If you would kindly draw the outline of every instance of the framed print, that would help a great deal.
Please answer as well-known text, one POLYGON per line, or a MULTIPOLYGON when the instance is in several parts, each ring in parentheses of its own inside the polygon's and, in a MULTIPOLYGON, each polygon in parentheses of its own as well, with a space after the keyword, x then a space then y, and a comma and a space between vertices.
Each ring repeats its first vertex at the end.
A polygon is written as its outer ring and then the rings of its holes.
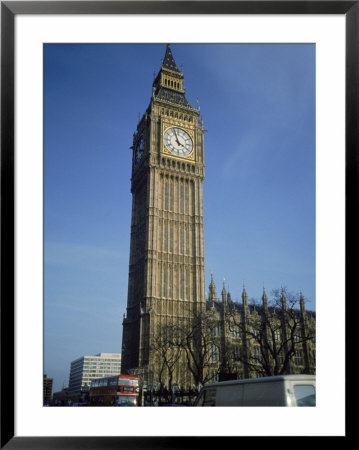
MULTIPOLYGON (((345 420, 345 300, 354 286, 347 269, 351 265, 350 250, 357 246, 358 67, 358 1, 94 1, 68 2, 1 1, 1 448, 195 448, 228 437, 347 437, 345 420), (220 312, 237 301, 230 296, 235 293, 246 306, 252 282, 261 286, 260 303, 253 301, 248 309, 254 317, 264 311, 269 287, 286 312, 291 295, 281 283, 291 283, 298 293, 302 321, 300 332, 291 328, 293 342, 306 334, 305 327, 312 320, 316 330, 304 352, 292 352, 302 374, 316 373, 317 399, 315 408, 168 408, 151 406, 189 406, 206 383, 231 379, 234 365, 224 367, 224 349, 230 345, 233 361, 242 361, 243 348, 233 344, 244 332, 230 328, 231 340, 217 347, 219 331, 208 322, 209 335, 215 338, 208 351, 208 367, 219 367, 216 374, 180 378, 182 359, 190 347, 184 345, 184 330, 171 318, 187 314, 193 304, 185 301, 210 302, 220 312), (109 368, 113 358, 122 357, 123 372, 139 380, 138 392, 128 386, 118 389, 111 401, 115 407, 133 392, 133 402, 145 408, 104 408, 104 398, 88 389, 92 378, 107 380, 114 376, 109 368), (175 370, 166 358, 170 381, 161 378, 163 367, 149 364, 158 336, 158 352, 164 349, 164 334, 177 332, 176 348, 171 340, 171 357, 180 348, 175 370), (92 368, 80 397, 71 396, 77 364, 92 368), (45 401, 44 381, 53 382, 58 402, 45 401), (230 237, 242 235, 242 247, 232 247, 230 237), (203 195, 202 179, 213 180, 203 195), (133 372, 134 362, 141 359, 143 368, 133 372), (95 402, 100 408, 72 407, 95 402), (272 274, 273 260, 282 280, 272 274), (204 144, 209 150, 204 164, 204 144)), ((273 375, 268 368, 244 370, 238 378, 273 375)), ((265 356, 252 356, 257 368, 265 356)))

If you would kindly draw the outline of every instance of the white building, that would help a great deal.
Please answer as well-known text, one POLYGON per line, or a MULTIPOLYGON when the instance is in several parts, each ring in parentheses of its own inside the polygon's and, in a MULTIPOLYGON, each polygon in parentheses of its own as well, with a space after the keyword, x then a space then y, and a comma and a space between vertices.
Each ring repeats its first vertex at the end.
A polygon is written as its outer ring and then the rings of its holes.
POLYGON ((69 391, 74 392, 78 392, 89 389, 92 379, 121 374, 121 354, 115 353, 100 353, 93 356, 83 356, 71 362, 70 376, 69 379, 69 391))

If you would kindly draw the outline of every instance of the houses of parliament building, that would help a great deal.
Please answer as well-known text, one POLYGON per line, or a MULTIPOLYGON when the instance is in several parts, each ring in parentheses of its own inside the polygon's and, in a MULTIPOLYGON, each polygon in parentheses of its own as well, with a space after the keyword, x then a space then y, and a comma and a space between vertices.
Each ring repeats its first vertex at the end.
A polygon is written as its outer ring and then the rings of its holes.
POLYGON ((123 321, 122 360, 122 373, 139 373, 147 383, 176 383, 186 386, 227 377, 241 378, 267 374, 271 371, 315 373, 315 315, 305 311, 303 296, 298 299, 299 308, 291 315, 284 291, 279 297, 277 305, 268 305, 265 292, 260 305, 255 306, 247 304, 247 295, 244 288, 241 305, 232 301, 224 286, 221 301, 217 298, 215 283, 212 278, 207 299, 205 289, 204 231, 203 226, 204 129, 199 110, 191 106, 185 95, 183 74, 177 67, 170 45, 167 45, 162 65, 153 83, 149 106, 138 123, 133 139, 132 174, 131 178, 132 210, 127 311, 123 321), (259 331, 254 330, 259 323, 259 331))

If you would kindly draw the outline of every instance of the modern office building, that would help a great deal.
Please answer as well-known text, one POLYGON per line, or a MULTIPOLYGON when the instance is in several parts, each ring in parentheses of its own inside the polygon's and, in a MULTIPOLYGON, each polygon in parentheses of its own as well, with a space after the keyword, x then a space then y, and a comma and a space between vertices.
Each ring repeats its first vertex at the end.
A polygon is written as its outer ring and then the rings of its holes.
POLYGON ((46 374, 44 374, 43 377, 43 399, 44 403, 52 401, 51 400, 52 396, 53 378, 48 378, 46 374))
POLYGON ((92 356, 83 356, 71 362, 71 365, 69 381, 69 391, 78 393, 89 390, 92 379, 121 374, 121 354, 115 353, 100 353, 92 356))

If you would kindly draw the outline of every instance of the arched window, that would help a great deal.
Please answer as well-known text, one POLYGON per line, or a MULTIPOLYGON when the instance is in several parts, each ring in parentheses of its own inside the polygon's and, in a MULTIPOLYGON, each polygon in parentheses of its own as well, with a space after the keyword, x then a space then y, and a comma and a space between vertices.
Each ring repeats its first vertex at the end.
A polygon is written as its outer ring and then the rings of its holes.
POLYGON ((169 223, 169 246, 168 250, 169 252, 173 252, 173 246, 174 236, 173 223, 169 223))
POLYGON ((235 338, 239 338, 240 336, 240 327, 237 325, 233 325, 230 327, 230 331, 231 337, 235 338))
POLYGON ((168 180, 166 179, 164 180, 163 193, 163 207, 166 211, 167 210, 169 209, 169 191, 168 180))
POLYGON ((240 347, 238 346, 234 346, 232 349, 233 360, 235 361, 239 361, 240 359, 240 347))
POLYGON ((168 222, 165 222, 163 225, 163 249, 166 253, 168 250, 168 222))
POLYGON ((183 266, 179 266, 178 272, 179 282, 179 298, 182 299, 184 298, 184 271, 183 266))
POLYGON ((179 253, 182 254, 184 253, 184 232, 183 225, 180 225, 179 234, 179 253))
POLYGON ((169 208, 167 208, 171 211, 173 211, 174 207, 174 186, 173 179, 170 183, 169 200, 169 208))
POLYGON ((213 363, 215 363, 219 361, 219 350, 217 346, 213 344, 210 350, 210 361, 213 363))
POLYGON ((187 268, 185 268, 185 299, 189 300, 190 298, 190 270, 187 266, 187 268))
POLYGON ((189 232, 187 226, 185 226, 184 231, 184 253, 185 255, 189 255, 189 232))
POLYGON ((274 333, 274 340, 276 341, 280 341, 281 339, 281 334, 280 330, 275 330, 274 333))
POLYGON ((163 297, 167 297, 167 291, 168 277, 168 273, 167 268, 165 265, 163 268, 163 297))
POLYGON ((179 211, 182 215, 184 212, 184 195, 185 195, 184 191, 184 187, 183 183, 180 184, 179 195, 179 211))

